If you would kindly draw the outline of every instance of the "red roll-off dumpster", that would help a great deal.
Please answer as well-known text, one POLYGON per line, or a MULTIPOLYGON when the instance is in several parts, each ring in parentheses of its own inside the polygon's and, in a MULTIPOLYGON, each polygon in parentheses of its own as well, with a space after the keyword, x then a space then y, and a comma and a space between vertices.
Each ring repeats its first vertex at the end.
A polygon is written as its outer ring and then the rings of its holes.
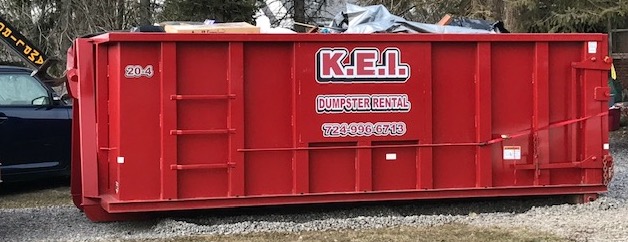
POLYGON ((548 195, 575 195, 588 199, 606 191, 612 175, 612 159, 608 151, 608 103, 610 91, 607 85, 609 62, 606 35, 598 34, 368 34, 290 34, 286 35, 244 34, 109 33, 93 37, 77 39, 68 53, 68 82, 75 101, 72 191, 75 203, 93 221, 122 220, 137 212, 167 211, 265 205, 390 200, 548 195))

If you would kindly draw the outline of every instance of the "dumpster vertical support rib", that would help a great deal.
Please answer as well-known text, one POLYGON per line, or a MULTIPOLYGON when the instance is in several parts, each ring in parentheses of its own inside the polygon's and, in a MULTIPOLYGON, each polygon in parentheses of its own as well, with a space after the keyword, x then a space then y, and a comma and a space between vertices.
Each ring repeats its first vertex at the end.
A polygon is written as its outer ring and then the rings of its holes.
MULTIPOLYGON (((605 45, 595 41, 584 42, 583 50, 588 50, 583 53, 584 62, 575 63, 571 66, 580 68, 581 77, 580 81, 581 89, 578 91, 582 98, 579 113, 581 117, 586 117, 592 113, 607 110, 609 108, 598 109, 595 97, 595 93, 593 87, 608 87, 608 75, 598 82, 599 75, 602 70, 597 68, 596 63, 604 61, 596 56, 601 52, 606 55, 608 51, 597 47, 605 45), (595 49, 591 46, 595 43, 595 49)), ((602 154, 598 148, 591 149, 591 143, 602 137, 595 137, 590 130, 598 120, 583 120, 580 124, 580 138, 578 143, 581 157, 596 156, 598 162, 602 162, 602 154)), ((584 169, 583 176, 583 184, 595 184, 602 180, 602 172, 598 169, 584 169)))
POLYGON ((229 42, 229 48, 228 95, 233 95, 236 97, 228 99, 227 129, 236 131, 228 134, 228 162, 229 166, 228 171, 229 186, 228 190, 229 196, 245 196, 245 172, 244 153, 237 151, 244 148, 244 70, 244 47, 243 42, 229 42))
MULTIPOLYGON (((479 42, 477 48, 477 71, 475 83, 475 110, 476 141, 480 142, 491 139, 491 132, 492 128, 491 119, 492 119, 491 108, 492 99, 491 92, 492 81, 491 70, 491 42, 479 42)), ((491 152, 492 146, 477 146, 475 160, 476 168, 476 187, 488 187, 492 186, 492 161, 491 152)))
MULTIPOLYGON (((101 65, 98 63, 109 63, 108 59, 107 46, 100 44, 96 44, 96 58, 95 73, 99 81, 96 84, 96 93, 97 109, 96 116, 97 120, 98 148, 98 169, 101 170, 110 171, 109 166, 110 153, 111 149, 103 149, 103 147, 110 147, 109 136, 109 118, 108 114, 109 104, 109 70, 107 65, 101 65)), ((99 176, 99 184, 105 184, 109 185, 109 172, 106 172, 99 176)))
MULTIPOLYGON (((432 49, 432 44, 428 42, 420 42, 415 47, 423 53, 417 58, 419 59, 423 69, 423 75, 419 76, 418 78, 421 84, 421 90, 418 90, 424 95, 420 95, 425 99, 419 101, 419 106, 420 110, 423 110, 424 117, 420 119, 424 122, 420 124, 421 130, 419 138, 419 143, 428 144, 433 144, 433 92, 432 90, 433 82, 432 49)), ((426 147, 424 148, 417 148, 417 184, 416 189, 429 189, 433 188, 433 147, 426 147)))
MULTIPOLYGON (((81 53, 77 56, 79 75, 78 87, 81 103, 79 106, 79 120, 81 120, 80 138, 81 142, 81 153, 82 193, 84 198, 92 197, 98 197, 99 193, 98 184, 98 168, 97 164, 96 113, 95 80, 94 65, 94 46, 89 40, 85 39, 77 40, 77 53, 81 53)), ((82 205, 88 205, 84 199, 82 205)))
MULTIPOLYGON (((578 118, 578 107, 579 103, 577 102, 579 97, 578 92, 579 81, 578 70, 572 67, 571 82, 567 86, 567 90, 565 90, 568 98, 567 97, 568 102, 566 104, 565 110, 567 111, 567 115, 566 120, 572 120, 578 118)), ((582 160, 578 155, 578 147, 579 129, 580 123, 575 123, 568 126, 565 130, 565 139, 568 143, 566 146, 567 160, 582 160)))
MULTIPOLYGON (((612 159, 609 155, 609 150, 605 148, 609 142, 609 132, 602 132, 602 143, 603 151, 601 159, 604 165, 608 162, 603 160, 610 158, 612 163, 612 159)), ((610 115, 605 115, 600 118, 602 118, 601 131, 609 131, 609 121, 610 115)), ((599 73, 601 77, 600 80, 602 81, 601 86, 605 86, 608 85, 608 74, 604 70, 599 73)), ((600 49, 601 53, 609 53, 609 49, 608 45, 602 44, 600 49)), ((608 103, 606 102, 601 102, 600 104, 602 110, 606 110, 608 113, 608 103)), ((610 167, 607 169, 611 169, 610 173, 610 177, 605 177, 603 173, 603 179, 609 178, 608 179, 612 178, 613 170, 612 172, 612 164, 608 164, 610 167)), ((608 36, 603 38, 604 43, 608 43, 608 36)), ((614 102, 613 96, 611 94, 611 98, 608 102, 614 102)))
MULTIPOLYGON (((580 111, 580 117, 584 117, 588 116, 590 103, 587 103, 591 100, 594 100, 593 92, 587 88, 589 82, 593 79, 595 79, 591 77, 596 74, 597 70, 583 69, 582 72, 581 86, 580 93, 582 96, 580 111)), ((584 120, 580 122, 580 130, 581 138, 579 141, 580 153, 581 157, 588 157, 589 155, 593 155, 591 149, 590 151, 587 145, 587 141, 590 135, 588 131, 589 127, 589 120, 584 120)), ((599 170, 593 169, 584 169, 583 176, 583 183, 588 184, 596 183, 595 173, 599 172, 599 170)))
MULTIPOLYGON (((297 108, 303 105, 300 103, 301 97, 300 89, 302 84, 300 77, 304 75, 300 72, 304 71, 297 68, 297 62, 300 57, 295 54, 299 52, 299 43, 295 43, 292 48, 292 82, 291 82, 293 90, 292 101, 292 131, 293 147, 300 148, 307 148, 309 144, 301 142, 300 133, 298 129, 301 121, 297 118, 303 116, 299 113, 304 111, 297 108)), ((292 153, 292 166, 293 170, 292 175, 292 192, 295 194, 302 194, 309 193, 309 151, 306 149, 294 150, 292 153)))
MULTIPOLYGON (((357 191, 372 191, 373 187, 372 185, 373 181, 372 162, 373 162, 372 153, 373 149, 356 149, 357 154, 356 165, 356 187, 357 191)), ((365 146, 370 146, 372 143, 365 141, 361 141, 356 144, 360 147, 365 146)))
POLYGON ((177 135, 171 135, 169 130, 176 130, 178 125, 177 122, 177 105, 176 100, 172 100, 170 97, 177 94, 177 79, 176 42, 163 42, 161 48, 161 62, 159 67, 161 75, 161 113, 160 115, 161 129, 161 199, 174 199, 178 198, 177 170, 169 168, 178 163, 177 158, 178 139, 177 135))
MULTIPOLYGON (((545 129, 539 130, 540 128, 549 126, 550 121, 549 112, 550 103, 549 96, 549 47, 548 42, 537 42, 535 45, 535 59, 533 83, 533 101, 534 105, 533 110, 532 139, 533 138, 532 146, 533 164, 537 167, 550 162, 549 138, 549 129, 545 129)), ((542 170, 536 169, 534 176, 534 185, 548 185, 550 182, 550 171, 546 169, 542 170)))

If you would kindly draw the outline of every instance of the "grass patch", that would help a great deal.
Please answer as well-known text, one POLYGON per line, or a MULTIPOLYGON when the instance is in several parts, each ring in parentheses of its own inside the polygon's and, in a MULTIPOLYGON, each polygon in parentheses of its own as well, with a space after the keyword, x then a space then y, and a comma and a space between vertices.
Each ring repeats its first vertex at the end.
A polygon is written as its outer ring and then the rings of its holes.
POLYGON ((31 187, 22 189, 10 188, 0 192, 0 209, 32 208, 56 205, 67 205, 72 204, 70 188, 66 186, 62 186, 58 187, 44 187, 37 189, 31 187))
POLYGON ((533 241, 570 241, 551 234, 530 231, 522 229, 484 228, 477 227, 461 224, 451 224, 442 226, 428 227, 399 227, 375 229, 363 230, 353 230, 331 231, 291 233, 257 233, 245 235, 196 236, 192 236, 162 239, 129 240, 141 242, 164 241, 178 242, 183 241, 219 241, 242 242, 291 241, 332 241, 336 242, 351 241, 370 241, 368 242, 403 241, 414 242, 427 241, 431 242, 438 241, 462 241, 466 242, 495 241, 510 241, 514 242, 533 241))

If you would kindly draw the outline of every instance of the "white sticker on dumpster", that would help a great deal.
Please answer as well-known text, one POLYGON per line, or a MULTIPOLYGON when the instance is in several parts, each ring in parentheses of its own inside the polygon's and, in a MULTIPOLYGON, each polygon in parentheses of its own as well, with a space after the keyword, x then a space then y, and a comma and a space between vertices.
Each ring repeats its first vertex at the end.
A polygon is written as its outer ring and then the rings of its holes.
POLYGON ((597 53, 597 49, 598 45, 597 42, 593 41, 589 41, 591 42, 588 42, 588 52, 589 54, 593 54, 597 53))
POLYGON ((521 158, 521 147, 519 146, 504 146, 503 151, 503 159, 506 160, 520 160, 521 158))

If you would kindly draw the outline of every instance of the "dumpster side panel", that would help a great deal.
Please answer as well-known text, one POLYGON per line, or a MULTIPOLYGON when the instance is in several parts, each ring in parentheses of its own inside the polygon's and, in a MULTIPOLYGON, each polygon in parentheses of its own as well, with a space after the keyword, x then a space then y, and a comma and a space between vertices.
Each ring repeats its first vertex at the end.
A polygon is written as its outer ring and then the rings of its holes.
MULTIPOLYGON (((532 115, 533 103, 532 86, 534 71, 534 44, 527 42, 513 43, 493 43, 491 51, 492 89, 492 125, 492 133, 496 135, 511 135, 530 130, 532 126, 532 115)), ((520 186, 532 184, 532 172, 528 170, 513 171, 512 164, 520 164, 531 163, 532 155, 529 144, 530 136, 526 134, 519 137, 513 138, 496 145, 499 154, 494 165, 494 186, 520 186), (521 155, 510 160, 505 160, 503 156, 503 150, 509 146, 520 150, 521 155)))
POLYGON ((286 194, 292 193, 293 184, 292 167, 292 151, 281 151, 271 149, 283 148, 293 147, 292 102, 293 98, 292 65, 294 52, 292 42, 272 42, 270 43, 246 43, 244 47, 244 87, 245 139, 244 148, 251 149, 270 149, 272 151, 259 151, 245 152, 245 190, 247 195, 286 194))
MULTIPOLYGON (((358 41, 348 43, 326 42, 297 44, 295 56, 300 60, 294 64, 298 83, 295 124, 298 140, 296 144, 298 149, 308 149, 308 154, 295 157, 297 163, 309 162, 306 178, 301 174, 296 176, 297 181, 307 178, 308 189, 295 188, 296 190, 314 193, 396 190, 415 189, 419 186, 418 181, 425 176, 430 175, 435 171, 420 169, 422 162, 431 162, 431 160, 422 160, 418 157, 417 146, 426 131, 422 129, 422 125, 432 118, 432 114, 423 109, 419 101, 425 93, 420 91, 425 76, 432 71, 426 60, 416 56, 430 56, 430 47, 400 42, 375 43, 358 41), (369 76, 355 78, 351 76, 369 76)), ((297 166, 296 173, 306 170, 297 166)), ((432 90, 425 90, 431 94, 432 90)))
MULTIPOLYGON (((474 93, 477 67, 476 43, 435 43, 432 47, 432 55, 431 59, 433 76, 432 81, 433 98, 432 123, 433 143, 470 143, 475 142, 475 91, 474 93)), ((476 176, 475 147, 435 147, 433 151, 433 187, 435 188, 475 187, 476 176)))
MULTIPOLYGON (((309 193, 341 192, 356 192, 356 162, 359 162, 358 159, 368 159, 368 157, 358 157, 355 149, 339 149, 335 150, 313 150, 309 152, 309 193)), ((311 144, 311 147, 324 147, 351 146, 356 146, 356 143, 333 143, 311 144)))
POLYGON ((176 161, 176 167, 165 167, 175 170, 177 175, 178 193, 178 198, 213 197, 227 196, 228 186, 227 165, 229 161, 228 152, 228 140, 229 134, 227 130, 228 116, 228 72, 228 43, 198 43, 176 43, 176 81, 176 93, 178 97, 173 100, 176 104, 176 112, 163 115, 176 115, 177 126, 174 132, 170 131, 177 138, 176 147, 177 154, 176 161))
MULTIPOLYGON (((581 61, 584 55, 581 42, 561 42, 559 43, 550 43, 549 54, 549 80, 549 88, 551 92, 549 96, 550 101, 550 123, 556 123, 577 118, 576 110, 579 105, 577 100, 578 86, 577 80, 574 80, 572 63, 581 61)), ((554 144, 563 144, 561 145, 553 145, 550 152, 550 163, 562 163, 577 159, 577 138, 579 135, 578 129, 579 124, 575 123, 560 127, 550 129, 550 134, 549 145, 554 144)), ((553 184, 577 184, 581 183, 582 177, 582 170, 578 168, 554 170, 550 174, 550 179, 553 184)))
MULTIPOLYGON (((401 148, 374 148, 372 152, 372 173, 373 185, 372 189, 375 191, 396 190, 405 190, 416 189, 416 188, 421 177, 417 168, 422 161, 418 159, 417 149, 413 147, 401 148), (386 154, 390 154, 392 153, 396 154, 398 161, 393 163, 386 159, 386 154), (394 179, 390 179, 390 177, 397 177, 394 179)), ((394 142, 388 141, 383 141, 379 142, 374 142, 372 146, 413 145, 418 143, 415 141, 398 141, 394 142)))
POLYGON ((159 181, 160 161, 160 115, 160 89, 157 78, 155 78, 155 68, 159 66, 159 59, 160 47, 159 43, 120 43, 118 55, 120 62, 113 66, 110 80, 114 83, 112 93, 117 92, 120 98, 114 110, 119 111, 114 122, 118 122, 119 132, 110 134, 119 142, 109 158, 111 163, 117 164, 117 171, 118 180, 113 184, 120 198, 124 200, 143 199, 159 199, 160 192, 159 185, 150 183, 150 181, 159 181))

